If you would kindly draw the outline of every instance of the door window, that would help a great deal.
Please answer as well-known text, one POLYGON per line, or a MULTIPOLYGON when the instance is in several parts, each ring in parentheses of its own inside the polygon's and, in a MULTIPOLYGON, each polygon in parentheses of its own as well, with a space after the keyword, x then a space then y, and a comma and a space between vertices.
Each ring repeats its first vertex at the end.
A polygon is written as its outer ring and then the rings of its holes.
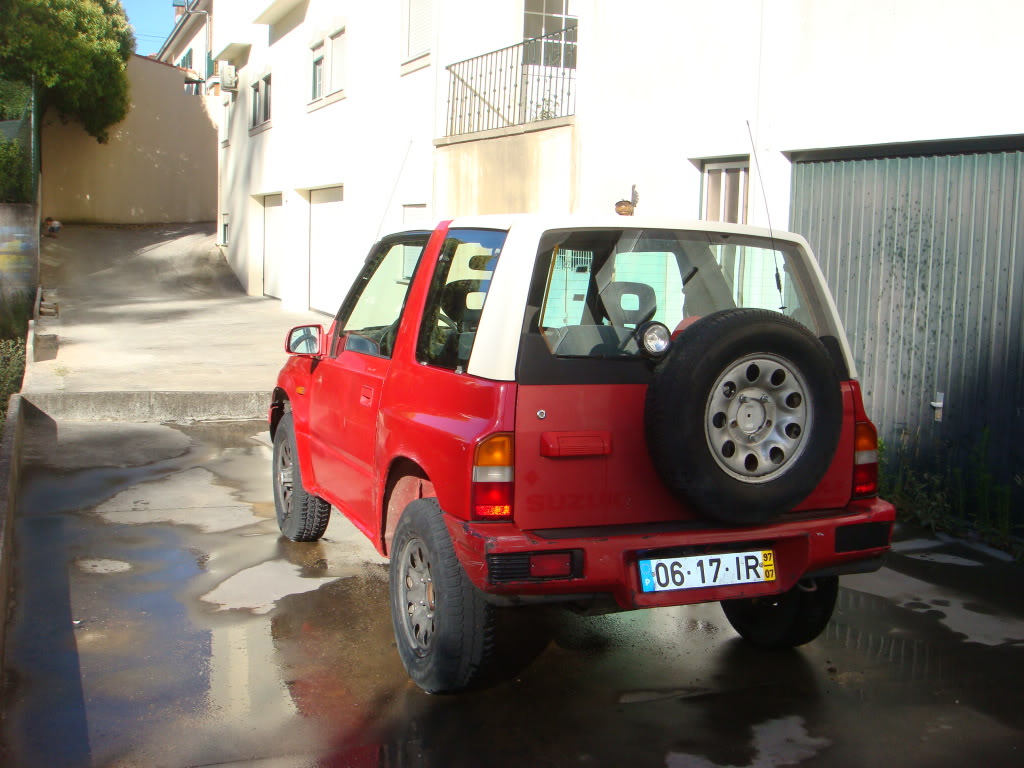
POLYGON ((423 363, 461 372, 469 360, 492 275, 507 233, 503 231, 475 230, 452 230, 444 243, 432 283, 417 347, 417 359, 423 363))
POLYGON ((336 324, 337 341, 342 339, 343 349, 386 358, 391 358, 396 333, 411 282, 410 265, 418 262, 426 243, 426 236, 408 239, 385 241, 368 261, 339 313, 336 324))

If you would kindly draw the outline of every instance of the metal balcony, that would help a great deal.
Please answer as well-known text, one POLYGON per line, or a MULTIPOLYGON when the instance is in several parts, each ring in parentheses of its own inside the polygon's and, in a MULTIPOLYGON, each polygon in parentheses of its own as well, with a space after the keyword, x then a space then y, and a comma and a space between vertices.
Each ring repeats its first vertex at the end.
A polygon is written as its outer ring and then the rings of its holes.
POLYGON ((573 26, 557 32, 447 66, 450 78, 446 130, 446 137, 528 124, 533 122, 574 115, 575 108, 575 88, 577 27, 573 26))

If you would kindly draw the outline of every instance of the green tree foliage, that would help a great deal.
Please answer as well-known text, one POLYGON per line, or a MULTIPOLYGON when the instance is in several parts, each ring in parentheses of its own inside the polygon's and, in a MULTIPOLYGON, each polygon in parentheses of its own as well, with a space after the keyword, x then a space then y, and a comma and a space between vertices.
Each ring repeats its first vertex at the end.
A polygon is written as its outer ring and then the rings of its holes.
POLYGON ((0 0, 0 70, 5 78, 28 83, 34 81, 42 91, 44 106, 54 106, 65 119, 76 119, 87 132, 102 143, 107 141, 107 129, 123 120, 129 110, 128 85, 125 66, 135 47, 134 35, 119 0, 0 0))
POLYGON ((21 119, 29 102, 31 87, 24 83, 0 79, 0 121, 21 119))

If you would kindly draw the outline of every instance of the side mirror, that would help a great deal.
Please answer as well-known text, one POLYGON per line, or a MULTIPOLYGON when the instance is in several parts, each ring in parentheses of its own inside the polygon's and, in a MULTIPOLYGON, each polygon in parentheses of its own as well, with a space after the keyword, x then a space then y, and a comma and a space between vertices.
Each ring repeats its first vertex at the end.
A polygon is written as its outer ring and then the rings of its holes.
POLYGON ((286 339, 285 349, 290 354, 308 356, 319 356, 324 353, 325 343, 325 333, 322 325, 308 325, 295 327, 288 332, 286 339))

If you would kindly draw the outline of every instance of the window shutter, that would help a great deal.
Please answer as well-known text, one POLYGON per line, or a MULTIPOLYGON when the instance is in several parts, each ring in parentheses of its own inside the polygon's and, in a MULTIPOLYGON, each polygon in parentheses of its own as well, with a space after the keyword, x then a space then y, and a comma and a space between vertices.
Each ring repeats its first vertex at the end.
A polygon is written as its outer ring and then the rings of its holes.
POLYGON ((432 25, 431 0, 408 0, 407 15, 407 47, 406 54, 409 58, 428 52, 430 48, 431 29, 432 25))
POLYGON ((345 89, 346 69, 346 35, 344 29, 336 35, 330 38, 331 48, 331 76, 329 88, 331 93, 345 89))

